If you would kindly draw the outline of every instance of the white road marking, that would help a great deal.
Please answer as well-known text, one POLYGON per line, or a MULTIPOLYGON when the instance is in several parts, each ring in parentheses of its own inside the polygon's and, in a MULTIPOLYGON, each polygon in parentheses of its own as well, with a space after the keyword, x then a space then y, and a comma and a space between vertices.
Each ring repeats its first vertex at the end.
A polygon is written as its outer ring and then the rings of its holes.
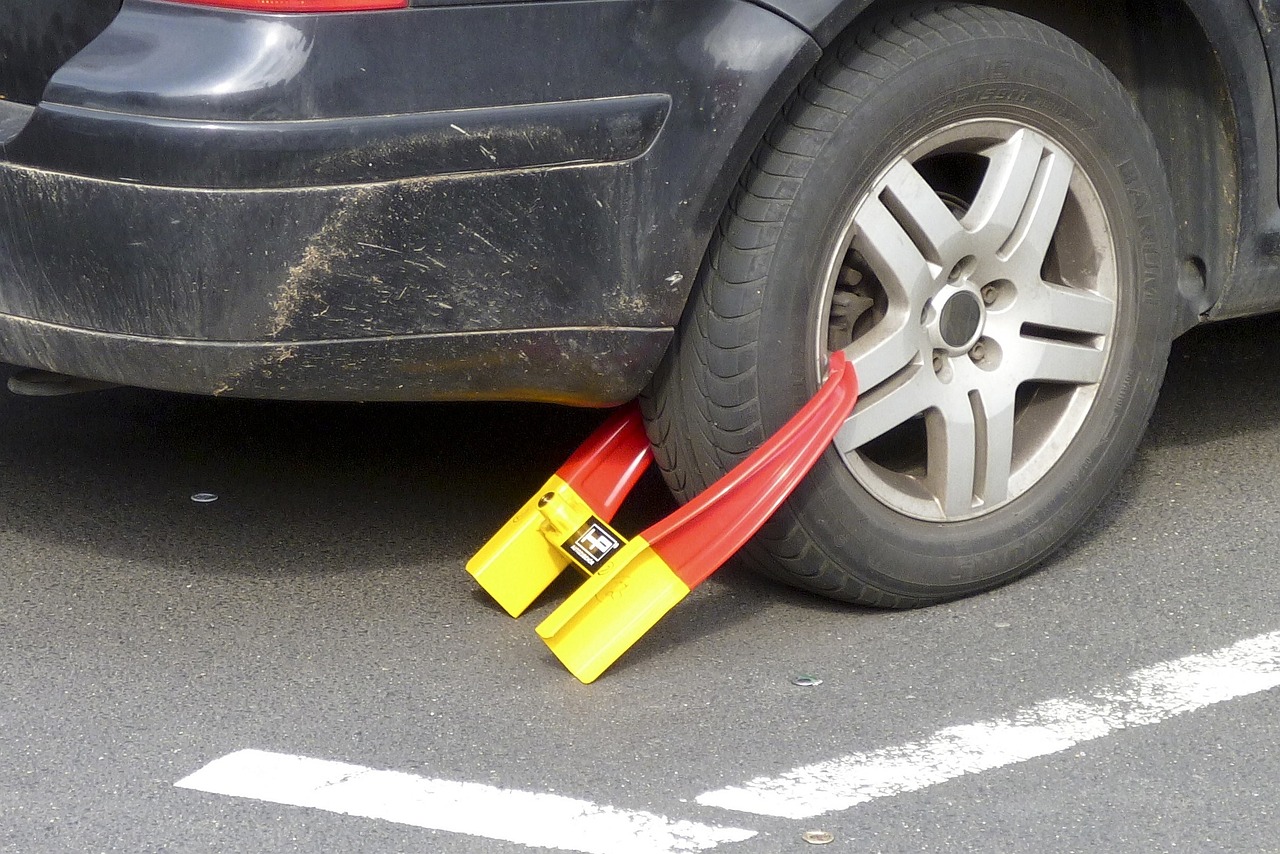
MULTIPOLYGON (((699 805, 781 818, 808 819, 879 798, 915 791, 962 776, 1065 751, 1078 744, 1133 727, 1155 724, 1199 708, 1280 687, 1280 632, 1272 632, 1205 654, 1193 655, 1138 670, 1121 683, 1082 699, 1066 698, 1042 701, 1005 717, 943 729, 925 739, 801 767, 773 778, 763 777, 698 796, 699 805)), ((553 794, 518 791, 257 750, 242 750, 216 760, 175 784, 179 787, 390 821, 415 826, 587 854, 692 854, 754 837, 755 831, 672 819, 652 813, 620 809, 553 794)))
POLYGON ((216 760, 176 783, 179 787, 370 818, 540 847, 593 854, 690 854, 756 836, 754 831, 673 820, 647 812, 624 810, 558 795, 502 789, 482 784, 448 781, 342 763, 256 750, 241 750, 216 760))
POLYGON ((773 778, 763 777, 698 796, 698 804, 761 815, 801 819, 845 809, 870 800, 919 790, 954 778, 1068 750, 1075 745, 1131 727, 1150 725, 1213 704, 1280 687, 1280 631, 1249 639, 1211 653, 1191 656, 1138 670, 1121 683, 1085 699, 1056 699, 1037 703, 1008 717, 943 729, 926 739, 800 767, 773 778))

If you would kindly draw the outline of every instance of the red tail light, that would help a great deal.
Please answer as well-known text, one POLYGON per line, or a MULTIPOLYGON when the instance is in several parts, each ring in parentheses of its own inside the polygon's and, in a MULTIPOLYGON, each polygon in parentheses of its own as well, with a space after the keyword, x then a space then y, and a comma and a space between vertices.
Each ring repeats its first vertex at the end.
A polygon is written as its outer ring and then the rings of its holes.
POLYGON ((264 12, 349 12, 407 8, 409 0, 172 0, 170 1, 210 7, 228 8, 264 12))

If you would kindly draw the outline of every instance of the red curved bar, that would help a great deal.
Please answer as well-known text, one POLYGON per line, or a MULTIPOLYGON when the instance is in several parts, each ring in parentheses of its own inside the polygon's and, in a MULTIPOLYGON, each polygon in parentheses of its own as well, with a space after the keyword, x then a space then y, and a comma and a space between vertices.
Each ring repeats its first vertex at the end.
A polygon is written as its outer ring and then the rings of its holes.
POLYGON ((593 510, 604 521, 610 521, 652 460, 652 453, 638 404, 632 403, 615 411, 562 465, 557 473, 593 510))
POLYGON ((640 535, 683 582, 692 588, 712 574, 751 538, 805 477, 853 410, 858 392, 855 371, 842 352, 832 353, 828 378, 816 395, 771 438, 722 478, 678 511, 650 527, 640 535))

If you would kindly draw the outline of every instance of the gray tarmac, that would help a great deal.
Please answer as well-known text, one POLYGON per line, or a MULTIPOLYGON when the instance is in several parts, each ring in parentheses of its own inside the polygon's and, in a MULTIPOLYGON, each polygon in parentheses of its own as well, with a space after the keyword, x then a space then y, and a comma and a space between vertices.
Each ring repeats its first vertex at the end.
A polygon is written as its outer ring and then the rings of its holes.
MULTIPOLYGON (((812 850, 800 833, 821 828, 836 837, 826 852, 1019 851, 1280 851, 1278 691, 1265 691, 1043 757, 799 822, 698 806, 699 793, 822 760, 920 739, 944 727, 990 719, 1049 698, 1086 693, 1144 667, 1280 629, 1280 383, 1280 317, 1199 329, 1177 344, 1163 396, 1137 461, 1086 530, 1035 574, 1002 590, 932 609, 894 614, 828 603, 728 568, 696 591, 597 684, 581 686, 558 665, 533 632, 555 595, 515 622, 489 603, 462 569, 467 557, 547 476, 602 414, 545 407, 493 405, 322 405, 213 400, 120 389, 58 399, 5 398, 0 404, 0 852, 530 852, 517 844, 176 788, 172 784, 220 756, 249 747, 494 786, 567 795, 673 818, 755 829, 757 837, 716 850, 754 854, 812 850), (823 679, 815 688, 791 684, 799 673, 823 679)), ((646 478, 618 525, 635 531, 673 507, 658 481, 646 478)))

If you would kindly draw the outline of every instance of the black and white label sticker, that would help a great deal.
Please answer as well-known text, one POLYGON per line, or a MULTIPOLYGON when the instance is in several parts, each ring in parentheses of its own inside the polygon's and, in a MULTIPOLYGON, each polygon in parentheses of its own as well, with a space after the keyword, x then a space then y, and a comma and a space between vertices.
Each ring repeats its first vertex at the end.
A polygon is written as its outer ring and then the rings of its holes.
POLYGON ((579 528, 569 540, 564 543, 563 548, 581 565, 588 570, 595 569, 606 561, 622 547, 623 543, 620 537, 615 534, 601 521, 595 517, 591 517, 583 526, 579 528))

